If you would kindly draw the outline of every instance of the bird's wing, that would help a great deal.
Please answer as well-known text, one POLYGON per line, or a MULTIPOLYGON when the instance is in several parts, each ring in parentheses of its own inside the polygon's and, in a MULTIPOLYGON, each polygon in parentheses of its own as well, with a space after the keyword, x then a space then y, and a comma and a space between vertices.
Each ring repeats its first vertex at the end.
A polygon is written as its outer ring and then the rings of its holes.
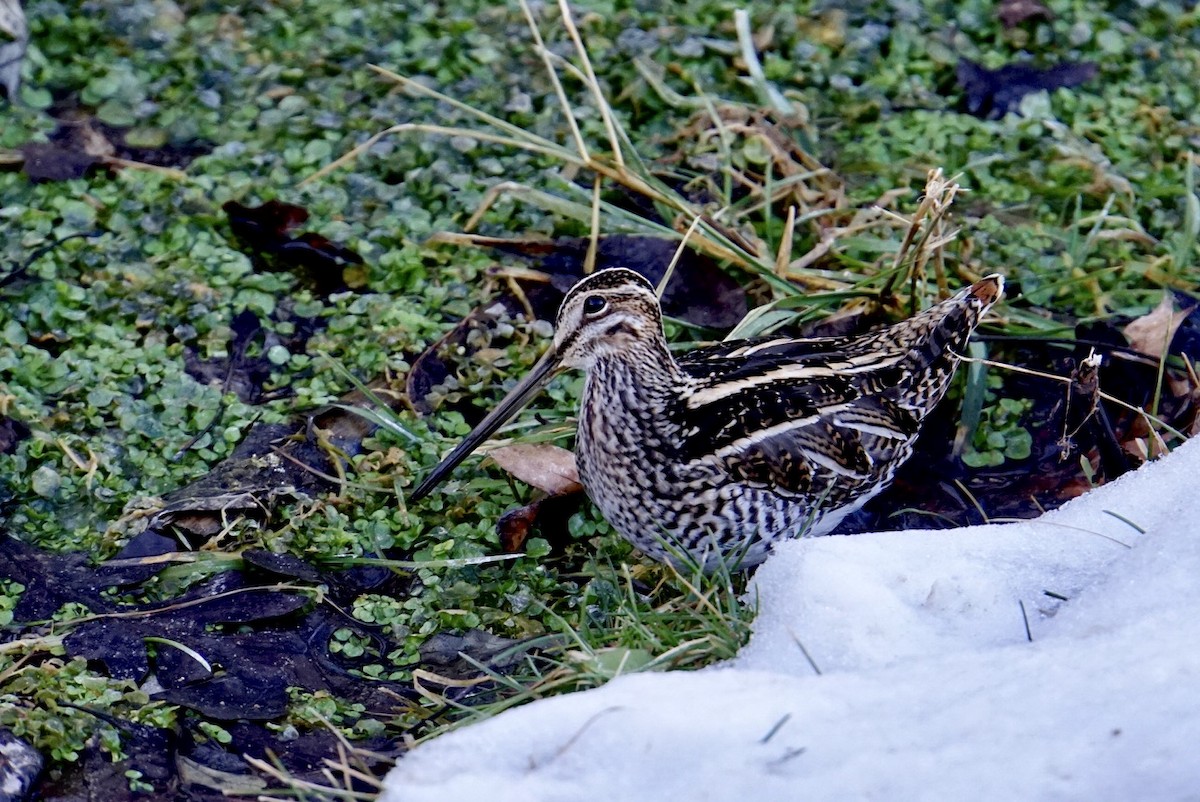
POLYGON ((783 357, 760 351, 731 360, 687 359, 679 363, 693 379, 690 389, 677 400, 676 411, 681 430, 682 460, 723 465, 735 480, 769 487, 780 492, 799 494, 809 492, 816 478, 825 483, 835 479, 867 480, 875 471, 875 467, 894 453, 896 443, 907 443, 915 436, 919 423, 915 415, 889 398, 898 388, 898 367, 874 365, 864 370, 849 355, 811 354, 810 358, 783 357))
POLYGON ((846 353, 858 350, 855 344, 862 337, 832 337, 802 338, 779 336, 767 336, 721 343, 701 348, 684 354, 679 357, 680 362, 690 364, 700 371, 705 364, 720 366, 730 360, 779 358, 792 360, 810 358, 823 359, 832 354, 846 353))
POLYGON ((724 466, 735 480, 785 493, 852 492, 855 486, 888 478, 897 461, 909 454, 923 417, 943 395, 962 351, 981 316, 1001 296, 1003 280, 993 275, 905 321, 858 336, 807 339, 768 337, 724 344, 689 353, 678 360, 690 384, 677 402, 685 459, 724 466))

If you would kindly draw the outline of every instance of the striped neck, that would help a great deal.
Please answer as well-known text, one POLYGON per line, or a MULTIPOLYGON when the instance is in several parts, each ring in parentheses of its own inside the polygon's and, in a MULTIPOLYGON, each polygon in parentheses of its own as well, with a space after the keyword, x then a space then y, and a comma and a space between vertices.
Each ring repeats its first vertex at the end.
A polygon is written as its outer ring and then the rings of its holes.
POLYGON ((660 336, 648 340, 638 339, 618 352, 610 352, 596 356, 588 375, 604 376, 610 383, 614 379, 638 388, 642 394, 675 393, 685 380, 685 375, 668 349, 664 339, 660 336))

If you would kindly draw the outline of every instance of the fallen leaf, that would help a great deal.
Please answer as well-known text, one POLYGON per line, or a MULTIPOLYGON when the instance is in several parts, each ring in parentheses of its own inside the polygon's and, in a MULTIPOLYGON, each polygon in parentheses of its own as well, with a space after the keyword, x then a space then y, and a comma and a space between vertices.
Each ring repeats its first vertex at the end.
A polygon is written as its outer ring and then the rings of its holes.
POLYGON ((427 639, 419 648, 422 667, 429 667, 440 675, 454 679, 463 679, 478 676, 480 664, 499 671, 513 666, 527 653, 529 647, 521 648, 522 641, 497 636, 484 630, 471 629, 460 635, 447 632, 438 632, 427 639))
POLYGON ((358 253, 347 247, 333 242, 324 236, 311 232, 305 232, 282 244, 276 251, 279 257, 289 264, 304 271, 314 283, 316 293, 325 296, 353 288, 347 281, 345 270, 349 265, 363 265, 363 259, 358 253))
POLYGON ((541 525, 545 505, 554 500, 577 493, 582 490, 574 457, 570 451, 550 444, 517 444, 492 450, 489 454, 501 467, 516 478, 548 494, 526 505, 509 510, 497 521, 497 529, 503 548, 510 553, 521 551, 526 541, 536 526, 541 525))
POLYGON ((563 448, 549 444, 516 444, 492 450, 489 455, 501 468, 519 480, 551 495, 564 495, 582 490, 573 453, 563 448))
POLYGON ((301 207, 273 200, 256 207, 249 207, 235 201, 228 201, 222 207, 228 217, 231 230, 250 256, 265 257, 258 265, 270 269, 284 269, 300 272, 311 281, 316 292, 324 296, 350 289, 344 270, 350 265, 363 265, 363 258, 352 249, 313 232, 303 232, 293 236, 288 233, 309 218, 308 211, 301 207))
POLYGON ((117 604, 102 592, 107 588, 96 581, 95 572, 90 566, 88 555, 79 553, 54 554, 43 551, 0 533, 0 579, 8 579, 25 587, 11 616, 14 622, 46 620, 65 604, 75 602, 85 605, 94 613, 111 612, 117 604))
POLYGON ((552 551, 562 551, 573 540, 569 526, 570 518, 582 507, 583 493, 572 493, 565 495, 541 495, 526 505, 509 510, 497 522, 496 530, 504 551, 511 553, 524 551, 526 540, 535 534, 550 544, 552 551))
POLYGON ((225 771, 210 767, 181 755, 176 762, 180 781, 185 785, 197 785, 231 795, 259 795, 267 789, 267 782, 259 776, 225 771))
MULTIPOLYGON (((210 538, 224 531, 236 516, 265 521, 280 504, 316 494, 330 486, 324 476, 335 470, 327 454, 315 442, 294 437, 299 432, 294 424, 259 424, 252 427, 230 456, 193 482, 164 495, 161 508, 149 518, 149 528, 181 537, 182 542, 193 545, 196 538, 210 538)), ((352 452, 356 447, 347 440, 344 445, 352 452)))
POLYGON ((964 91, 966 110, 971 114, 986 119, 998 119, 1012 111, 1016 111, 1025 96, 1034 92, 1076 86, 1094 78, 1097 72, 1096 64, 1089 62, 1061 62, 1043 69, 1024 63, 1008 64, 992 71, 967 59, 960 59, 956 69, 957 81, 964 91))
POLYGON ((117 587, 140 584, 166 568, 167 564, 157 558, 173 552, 177 548, 175 540, 165 537, 154 531, 147 530, 131 538, 112 561, 107 562, 97 568, 96 574, 102 581, 117 587))
POLYGON ((230 672, 206 681, 158 692, 153 698, 189 708, 217 721, 278 719, 287 712, 287 685, 283 676, 272 672, 248 671, 242 674, 230 672))
POLYGON ((271 250, 290 240, 288 232, 308 219, 309 214, 304 208, 274 200, 268 201, 257 207, 249 207, 232 200, 223 204, 222 208, 227 214, 230 226, 234 234, 248 245, 259 250, 271 250))
POLYGON ((299 579, 312 582, 318 582, 321 578, 319 571, 306 562, 289 554, 277 554, 261 549, 249 549, 242 553, 243 560, 246 565, 260 570, 270 575, 277 575, 292 579, 299 579))
POLYGON ((58 128, 50 136, 50 141, 63 147, 70 148, 100 159, 116 156, 119 151, 115 140, 121 139, 120 132, 113 129, 103 130, 108 127, 91 118, 86 117, 77 120, 73 119, 60 120, 58 128))
MULTIPOLYGON (((432 399, 433 391, 455 374, 455 365, 474 357, 482 350, 480 343, 491 343, 502 319, 515 317, 524 313, 520 302, 513 293, 504 293, 495 299, 473 310, 416 358, 404 384, 404 388, 416 411, 423 415, 433 412, 440 399, 432 399)), ((467 407, 460 410, 465 414, 479 413, 478 408, 467 407)))
POLYGON ((29 143, 18 149, 24 158, 23 169, 30 181, 37 183, 52 181, 63 181, 83 177, 99 160, 96 156, 83 152, 61 147, 48 143, 29 143))
POLYGON ((1166 354, 1178 328, 1196 307, 1190 307, 1176 312, 1173 299, 1170 293, 1164 293, 1163 299, 1155 309, 1128 324, 1123 331, 1132 348, 1156 359, 1161 359, 1166 354))
POLYGON ((1046 21, 1054 20, 1054 13, 1040 0, 1001 0, 997 15, 1006 29, 1010 29, 1028 20, 1040 18, 1046 21))
POLYGON ((29 437, 31 432, 28 426, 21 422, 0 414, 0 454, 10 454, 15 453, 18 444, 29 437))
POLYGON ((496 526, 503 550, 508 553, 516 553, 521 551, 526 541, 529 537, 539 517, 542 498, 534 501, 529 504, 506 511, 498 520, 496 526))
POLYGON ((174 168, 186 167, 194 158, 210 151, 212 147, 199 140, 181 143, 165 143, 159 147, 135 147, 126 142, 127 130, 102 123, 80 109, 64 109, 56 120, 57 126, 47 137, 48 141, 27 143, 14 150, 0 152, 0 166, 21 166, 29 179, 34 183, 67 180, 83 177, 97 164, 112 170, 131 168, 155 170, 180 178, 184 175, 174 168))

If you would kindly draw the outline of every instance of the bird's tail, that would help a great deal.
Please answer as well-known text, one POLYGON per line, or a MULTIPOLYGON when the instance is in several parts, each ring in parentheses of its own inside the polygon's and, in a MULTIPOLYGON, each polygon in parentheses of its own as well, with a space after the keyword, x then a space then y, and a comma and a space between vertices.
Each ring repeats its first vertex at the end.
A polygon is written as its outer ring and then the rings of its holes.
POLYGON ((890 342, 878 344, 882 347, 908 352, 900 365, 896 398, 914 411, 926 413, 942 398, 961 356, 965 354, 968 341, 983 317, 1003 295, 1004 278, 994 273, 913 317, 881 332, 890 342))

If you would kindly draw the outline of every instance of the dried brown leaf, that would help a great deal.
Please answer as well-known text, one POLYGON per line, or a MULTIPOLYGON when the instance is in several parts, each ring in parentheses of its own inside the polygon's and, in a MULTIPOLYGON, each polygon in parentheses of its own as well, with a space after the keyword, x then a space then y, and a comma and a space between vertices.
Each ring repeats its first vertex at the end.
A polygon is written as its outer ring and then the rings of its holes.
POLYGON ((542 499, 508 511, 497 521, 497 531, 500 537, 502 547, 506 553, 515 553, 521 551, 525 543, 529 537, 538 518, 542 499))
POLYGON ((1164 293, 1163 299, 1155 309, 1128 324, 1123 331, 1132 348, 1156 359, 1161 359, 1164 355, 1181 323, 1188 317, 1194 307, 1176 311, 1171 293, 1164 293))
POLYGON ((20 151, 24 156, 24 171, 29 179, 35 183, 70 180, 84 176, 98 160, 95 156, 47 143, 30 143, 21 147, 20 151))
POLYGON ((478 307, 458 322, 456 326, 431 345, 414 361, 406 379, 405 390, 415 410, 420 414, 429 414, 444 400, 436 389, 460 370, 462 365, 479 356, 498 337, 497 328, 502 321, 512 319, 524 314, 520 299, 509 291, 478 307))
POLYGON ((1009 112, 1016 111, 1026 95, 1036 92, 1075 87, 1092 80, 1098 74, 1098 66, 1092 62, 1063 61, 1041 68, 1022 62, 1006 64, 996 69, 990 69, 963 57, 956 67, 956 78, 964 91, 966 112, 984 119, 999 119, 1009 112))
POLYGON ((517 444, 492 450, 489 455, 502 468, 516 478, 551 495, 564 495, 582 490, 573 453, 563 448, 549 444, 517 444))

